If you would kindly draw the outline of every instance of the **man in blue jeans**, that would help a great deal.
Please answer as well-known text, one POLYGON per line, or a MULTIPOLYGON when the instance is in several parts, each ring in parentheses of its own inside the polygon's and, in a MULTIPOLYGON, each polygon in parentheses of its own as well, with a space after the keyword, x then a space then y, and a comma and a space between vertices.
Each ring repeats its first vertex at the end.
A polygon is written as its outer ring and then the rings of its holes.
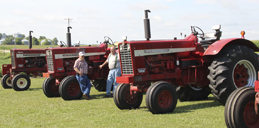
POLYGON ((90 97, 90 93, 91 85, 90 81, 87 76, 88 72, 88 65, 84 58, 85 53, 83 52, 79 52, 79 58, 75 61, 74 65, 74 69, 76 72, 77 73, 76 78, 77 79, 80 86, 81 90, 83 94, 83 96, 86 100, 90 100, 91 99, 90 97))
POLYGON ((116 83, 116 77, 121 76, 121 73, 120 64, 118 52, 117 54, 116 51, 115 46, 112 46, 110 49, 111 53, 109 54, 107 59, 103 64, 99 66, 101 70, 101 68, 105 65, 108 64, 109 70, 110 68, 109 74, 107 79, 106 90, 106 95, 103 97, 106 98, 113 97, 113 94, 109 93, 111 92, 112 83, 114 85, 113 88, 113 93, 116 87, 117 87, 118 83, 116 83))

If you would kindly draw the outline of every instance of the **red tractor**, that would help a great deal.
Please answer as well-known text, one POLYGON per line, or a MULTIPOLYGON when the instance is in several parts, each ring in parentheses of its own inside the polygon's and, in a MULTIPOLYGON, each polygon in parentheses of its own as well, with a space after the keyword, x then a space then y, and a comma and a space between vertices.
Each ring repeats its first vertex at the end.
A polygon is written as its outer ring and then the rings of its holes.
POLYGON ((230 128, 258 128, 259 126, 258 103, 259 105, 259 82, 258 80, 254 82, 255 86, 253 87, 243 87, 236 90, 231 93, 226 102, 224 115, 225 117, 225 122, 227 127, 230 128))
POLYGON ((91 81, 91 83, 97 90, 102 91, 106 91, 106 79, 108 75, 109 70, 107 66, 99 70, 99 65, 103 63, 107 58, 111 50, 107 46, 113 41, 109 37, 105 37, 105 41, 98 46, 78 47, 71 47, 70 33, 68 29, 72 27, 68 27, 67 40, 67 47, 59 48, 50 48, 46 49, 46 56, 48 68, 48 72, 43 74, 44 77, 48 77, 43 81, 43 88, 44 94, 48 97, 56 97, 61 96, 64 100, 68 100, 79 99, 83 96, 79 85, 75 76, 76 74, 73 68, 75 60, 78 58, 78 53, 84 50, 85 54, 85 59, 88 64, 88 77, 91 81))
POLYGON ((3 64, 2 67, 2 74, 3 76, 1 80, 2 87, 6 89, 7 88, 12 88, 17 91, 21 91, 26 90, 30 87, 31 83, 29 76, 31 75, 36 76, 37 76, 43 72, 47 72, 47 68, 45 56, 45 49, 31 49, 31 37, 32 39, 31 32, 33 31, 30 31, 29 42, 29 49, 14 49, 10 50, 11 58, 11 64, 3 64), (26 74, 22 74, 21 72, 25 73, 26 74))
POLYGON ((184 39, 160 40, 150 40, 150 23, 148 17, 149 10, 145 10, 145 17, 144 21, 145 29, 145 34, 146 40, 142 41, 127 41, 126 39, 118 45, 120 56, 122 76, 116 78, 119 84, 114 91, 114 101, 117 107, 121 109, 125 109, 138 108, 143 100, 143 93, 146 93, 146 104, 149 110, 154 114, 165 113, 171 112, 175 109, 177 102, 177 98, 181 101, 200 100, 206 99, 211 92, 223 105, 226 101, 231 92, 243 86, 254 87, 254 82, 257 78, 257 72, 259 69, 259 63, 257 55, 253 52, 259 50, 257 46, 249 40, 238 38, 224 39, 220 39, 221 36, 220 25, 212 27, 216 32, 212 34, 205 34, 199 27, 191 26, 192 33, 184 39), (213 38, 208 39, 209 35, 213 35, 213 38), (201 38, 200 42, 197 38, 201 38))

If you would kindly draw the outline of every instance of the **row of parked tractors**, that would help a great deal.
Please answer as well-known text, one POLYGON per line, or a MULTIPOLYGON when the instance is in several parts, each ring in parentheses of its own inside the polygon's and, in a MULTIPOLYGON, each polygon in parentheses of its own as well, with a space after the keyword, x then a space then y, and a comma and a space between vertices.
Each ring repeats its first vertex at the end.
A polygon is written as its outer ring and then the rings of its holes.
MULTIPOLYGON (((114 102, 119 109, 128 109, 137 108, 141 105, 143 97, 143 93, 146 93, 146 104, 148 109, 154 114, 173 112, 177 103, 177 98, 181 101, 205 100, 211 92, 221 104, 226 105, 225 119, 228 127, 251 126, 259 127, 259 120, 254 108, 257 104, 255 100, 254 82, 257 80, 259 67, 258 55, 253 52, 259 51, 259 49, 255 44, 248 40, 239 38, 221 39, 221 25, 216 25, 211 28, 216 31, 212 33, 204 33, 198 26, 191 26, 191 34, 184 39, 158 40, 151 40, 150 23, 148 16, 149 10, 145 10, 145 17, 144 21, 145 35, 146 40, 138 41, 129 41, 125 38, 118 45, 121 69, 121 76, 116 78, 119 84, 114 91, 114 102), (249 102, 244 100, 245 94, 251 96, 249 102), (242 125, 234 123, 243 123, 242 125)), ((42 49, 13 49, 10 51, 12 64, 6 64, 2 65, 3 75, 1 82, 3 88, 12 88, 17 91, 27 90, 31 84, 29 75, 37 76, 39 73, 43 73, 43 77, 46 77, 42 86, 44 94, 48 97, 61 97, 65 100, 81 99, 82 93, 75 77, 76 73, 73 69, 74 63, 81 51, 85 51, 85 59, 88 63, 89 67, 89 77, 93 86, 100 91, 106 90, 106 79, 109 71, 107 67, 100 69, 98 68, 107 58, 110 52, 107 44, 114 44, 109 37, 105 37, 105 41, 98 46, 76 47, 71 47, 71 35, 68 26, 67 41, 67 47, 62 47, 42 49), (19 74, 21 72, 26 74, 19 74)))

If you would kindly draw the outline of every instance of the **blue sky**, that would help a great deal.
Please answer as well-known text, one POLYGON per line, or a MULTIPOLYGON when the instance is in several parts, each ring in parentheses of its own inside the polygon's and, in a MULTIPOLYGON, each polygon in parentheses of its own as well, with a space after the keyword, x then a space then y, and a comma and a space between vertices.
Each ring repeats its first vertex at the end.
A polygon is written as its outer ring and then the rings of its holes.
POLYGON ((240 37, 240 31, 244 30, 246 33, 245 38, 251 40, 259 40, 259 27, 258 23, 259 19, 258 15, 259 1, 257 0, 72 0, 18 0, 8 0, 4 1, 1 1, 0 8, 0 33, 6 33, 8 36, 18 32, 26 35, 27 37, 30 30, 34 31, 33 36, 39 38, 39 36, 45 36, 51 39, 57 36, 58 40, 66 41, 67 23, 66 18, 72 18, 71 26, 72 43, 79 41, 83 44, 92 44, 103 41, 103 36, 109 36, 115 41, 121 41, 121 36, 127 36, 129 40, 144 40, 144 28, 143 24, 144 14, 144 10, 148 9, 152 11, 149 14, 151 25, 151 40, 158 39, 172 39, 175 37, 181 38, 180 33, 189 35, 191 33, 190 26, 199 26, 205 32, 212 32, 211 26, 221 24, 222 28, 222 38, 231 38, 240 37))

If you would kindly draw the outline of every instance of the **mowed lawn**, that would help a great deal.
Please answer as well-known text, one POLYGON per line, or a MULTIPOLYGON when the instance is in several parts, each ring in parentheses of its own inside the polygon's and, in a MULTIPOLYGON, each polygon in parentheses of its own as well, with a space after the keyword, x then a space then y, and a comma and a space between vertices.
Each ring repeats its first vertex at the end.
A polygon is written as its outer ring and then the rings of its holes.
POLYGON ((91 93, 93 100, 88 101, 83 99, 80 100, 66 101, 59 97, 53 98, 47 98, 42 91, 42 85, 44 78, 31 78, 32 84, 29 90, 25 91, 17 92, 12 89, 6 89, 0 88, 0 127, 52 127, 65 128, 63 127, 84 128, 93 128, 97 127, 101 128, 106 127, 116 128, 129 127, 140 127, 138 128, 149 127, 182 128, 221 128, 225 127, 224 116, 224 108, 211 94, 208 99, 209 100, 189 102, 180 102, 179 100, 176 108, 173 113, 155 115, 148 111, 145 101, 145 94, 142 103, 139 109, 123 110, 118 109, 114 103, 113 98, 102 98, 105 94, 105 92, 99 92, 92 88, 91 93))

